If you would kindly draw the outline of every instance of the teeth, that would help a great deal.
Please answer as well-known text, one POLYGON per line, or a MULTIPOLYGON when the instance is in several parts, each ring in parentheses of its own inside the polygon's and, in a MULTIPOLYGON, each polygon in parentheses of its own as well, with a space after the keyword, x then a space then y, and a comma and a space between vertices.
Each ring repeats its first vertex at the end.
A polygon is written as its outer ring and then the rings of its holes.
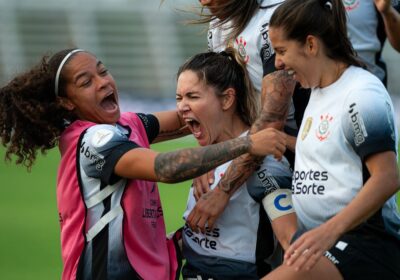
POLYGON ((292 75, 296 72, 293 70, 289 70, 286 72, 290 75, 292 75))

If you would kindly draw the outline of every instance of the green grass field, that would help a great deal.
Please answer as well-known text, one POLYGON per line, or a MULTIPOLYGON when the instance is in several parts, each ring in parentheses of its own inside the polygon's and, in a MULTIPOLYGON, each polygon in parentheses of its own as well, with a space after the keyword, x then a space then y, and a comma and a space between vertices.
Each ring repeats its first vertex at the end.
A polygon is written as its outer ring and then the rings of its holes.
MULTIPOLYGON (((0 147, 0 222, 1 226, 0 233, 0 274, 2 279, 12 280, 33 279, 49 280, 60 279, 61 267, 58 217, 56 205, 56 174, 59 157, 58 150, 52 150, 45 156, 40 156, 29 174, 24 167, 17 167, 13 164, 5 164, 3 160, 4 156, 4 149, 0 147)), ((186 202, 189 182, 173 185, 159 184, 167 228, 167 232, 174 230, 183 224, 182 217, 186 202)), ((194 140, 190 136, 178 141, 172 141, 162 144, 152 145, 155 150, 162 151, 172 150, 196 145, 194 140)))

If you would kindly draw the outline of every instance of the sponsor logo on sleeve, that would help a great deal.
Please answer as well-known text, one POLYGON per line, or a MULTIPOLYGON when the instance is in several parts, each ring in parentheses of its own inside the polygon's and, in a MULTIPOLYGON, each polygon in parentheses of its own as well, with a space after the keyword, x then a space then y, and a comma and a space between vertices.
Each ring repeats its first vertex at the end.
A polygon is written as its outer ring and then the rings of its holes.
POLYGON ((356 108, 356 103, 354 103, 349 106, 349 114, 354 134, 354 141, 356 146, 358 146, 365 142, 365 138, 368 136, 364 123, 363 119, 356 108))
POLYGON ((268 61, 268 59, 272 56, 274 52, 271 45, 268 34, 268 27, 269 23, 266 23, 262 25, 260 31, 262 40, 262 44, 261 51, 260 50, 262 61, 264 62, 268 61))
POLYGON ((90 147, 86 145, 86 142, 82 142, 81 146, 80 147, 80 153, 84 156, 93 164, 94 164, 97 170, 102 170, 105 163, 104 157, 92 149, 88 148, 90 147))
POLYGON ((278 183, 276 181, 273 176, 272 176, 268 173, 267 169, 263 169, 259 171, 257 171, 257 177, 260 181, 263 187, 264 185, 265 189, 265 194, 267 195, 278 189, 279 187, 278 183))

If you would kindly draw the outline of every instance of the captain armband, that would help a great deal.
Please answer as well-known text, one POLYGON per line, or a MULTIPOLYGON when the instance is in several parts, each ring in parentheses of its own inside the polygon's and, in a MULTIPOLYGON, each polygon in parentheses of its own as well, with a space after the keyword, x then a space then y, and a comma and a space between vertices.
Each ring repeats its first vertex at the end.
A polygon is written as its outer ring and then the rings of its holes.
POLYGON ((272 221, 282 216, 295 212, 293 206, 291 195, 291 189, 277 189, 277 190, 267 195, 262 201, 262 203, 271 221, 272 221))

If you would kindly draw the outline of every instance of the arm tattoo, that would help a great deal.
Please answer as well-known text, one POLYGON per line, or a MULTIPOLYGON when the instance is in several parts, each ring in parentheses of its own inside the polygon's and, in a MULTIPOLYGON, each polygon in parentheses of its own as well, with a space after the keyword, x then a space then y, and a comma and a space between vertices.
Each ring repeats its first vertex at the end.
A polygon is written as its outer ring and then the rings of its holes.
POLYGON ((257 156, 253 156, 249 154, 245 154, 234 160, 228 168, 219 182, 217 186, 223 191, 229 194, 233 194, 251 175, 263 161, 263 157, 257 156))
POLYGON ((262 88, 262 110, 259 117, 256 122, 257 126, 269 127, 273 127, 283 129, 284 124, 288 113, 291 102, 291 98, 295 87, 295 82, 291 76, 285 71, 276 71, 267 76, 263 79, 262 88))
MULTIPOLYGON (((270 127, 282 130, 288 113, 291 99, 294 90, 295 82, 290 75, 288 75, 286 71, 277 71, 268 75, 263 79, 262 90, 262 111, 250 130, 250 134, 265 128, 270 127)), ((263 157, 246 154, 234 160, 228 168, 224 175, 219 182, 217 186, 223 191, 231 195, 242 185, 261 164, 264 158, 263 157)))
POLYGON ((204 147, 193 148, 158 154, 155 160, 155 171, 158 181, 169 183, 174 183, 179 182, 199 176, 218 166, 251 150, 252 144, 250 136, 246 136, 204 147))
POLYGON ((188 135, 190 132, 187 128, 187 126, 174 130, 169 130, 171 131, 164 130, 159 133, 156 139, 157 142, 160 142, 173 139, 184 136, 188 135))
POLYGON ((190 133, 190 129, 189 131, 188 127, 185 122, 184 123, 180 116, 178 112, 176 112, 177 123, 178 121, 180 126, 175 129, 165 130, 160 130, 160 131, 155 140, 153 143, 158 142, 160 142, 177 138, 191 134, 190 133))

